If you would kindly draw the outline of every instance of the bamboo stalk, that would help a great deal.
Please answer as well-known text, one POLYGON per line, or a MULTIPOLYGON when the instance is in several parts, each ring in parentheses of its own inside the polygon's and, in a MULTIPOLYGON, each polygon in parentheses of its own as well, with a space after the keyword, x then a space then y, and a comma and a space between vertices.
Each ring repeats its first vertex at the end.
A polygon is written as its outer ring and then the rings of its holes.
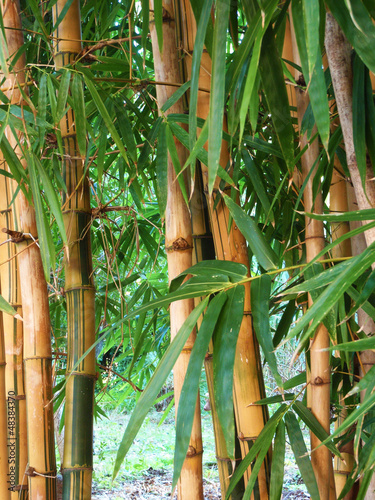
MULTIPOLYGON (((202 184, 202 177, 200 164, 197 161, 194 191, 190 203, 191 218, 194 246, 193 259, 193 263, 215 259, 215 253, 212 236, 209 225, 209 217, 207 211, 207 207, 202 184)), ((213 345, 211 341, 204 363, 208 390, 209 394, 210 408, 213 424, 216 454, 221 490, 222 500, 224 500, 229 485, 230 479, 234 471, 231 460, 228 454, 224 435, 219 421, 214 394, 213 365, 213 345)), ((244 490, 244 486, 243 481, 239 481, 229 499, 233 500, 242 498, 244 490)), ((237 462, 241 458, 241 454, 239 449, 235 456, 237 462)), ((198 323, 198 336, 199 332, 200 323, 198 323)), ((200 299, 195 299, 196 305, 200 299)))
MULTIPOLYGON (((335 156, 334 163, 334 167, 330 189, 330 213, 348 212, 348 204, 346 182, 340 163, 335 156)), ((352 470, 354 464, 353 441, 349 441, 341 450, 344 460, 337 457, 334 458, 334 477, 337 496, 339 496, 352 470)), ((332 248, 332 255, 334 258, 343 257, 349 257, 352 255, 350 238, 332 248)), ((331 223, 331 233, 332 241, 336 240, 351 230, 347 221, 343 223, 331 223)), ((335 423, 335 428, 338 428, 343 422, 347 415, 345 408, 345 401, 342 394, 339 389, 339 401, 342 408, 335 423)), ((354 487, 344 498, 344 500, 351 500, 355 498, 356 492, 354 487)), ((338 358, 340 353, 337 353, 338 358)))
MULTIPOLYGON (((67 302, 67 330, 68 342, 67 355, 65 418, 65 436, 63 466, 63 499, 91 499, 93 456, 93 418, 94 388, 96 380, 95 350, 91 351, 82 361, 78 361, 95 341, 95 291, 93 276, 90 230, 91 218, 90 191, 88 177, 84 170, 84 159, 80 155, 77 143, 74 112, 71 108, 60 122, 61 135, 64 151, 63 176, 68 192, 63 194, 63 217, 69 247, 65 255, 65 294, 67 302)), ((54 58, 57 70, 73 62, 82 49, 81 42, 81 30, 79 2, 75 0, 70 6, 56 31, 56 42, 54 46, 54 58)), ((68 0, 58 0, 53 9, 53 16, 55 23, 68 0)))
MULTIPOLYGON (((257 405, 248 406, 265 396, 265 392, 258 343, 252 328, 250 300, 250 282, 245 287, 245 298, 244 315, 238 338, 234 369, 234 401, 236 422, 242 457, 246 455, 268 419, 267 407, 257 405)), ((217 259, 235 261, 244 264, 249 270, 249 264, 246 241, 235 224, 232 224, 228 235, 229 210, 221 199, 214 211, 215 191, 212 197, 207 197, 211 225, 217 259)), ((187 77, 191 76, 192 53, 196 34, 196 25, 190 4, 184 0, 180 1, 181 22, 187 77)), ((211 60, 209 54, 204 51, 202 55, 199 84, 200 89, 209 89, 211 85, 211 60)), ((258 475, 256 487, 262 500, 268 498, 269 454, 258 475)), ((209 93, 198 91, 197 115, 205 120, 209 114, 209 93)), ((229 154, 228 145, 223 141, 221 150, 220 165, 225 168, 229 160, 229 154)), ((208 194, 208 166, 202 165, 204 191, 208 194)), ((244 477, 246 486, 251 470, 250 466, 244 477)), ((215 187, 218 188, 219 178, 215 187)))
MULTIPOLYGON (((29 467, 26 473, 28 477, 28 498, 32 500, 42 498, 55 499, 56 472, 53 424, 52 390, 50 326, 47 288, 39 248, 31 238, 24 238, 16 242, 17 256, 19 273, 21 277, 21 294, 23 307, 24 329, 24 350, 25 392, 28 396, 26 408, 28 443, 28 461, 29 467)), ((23 44, 19 3, 15 0, 10 0, 1 3, 4 24, 18 30, 6 30, 6 39, 10 55, 17 53, 23 44)), ((15 228, 22 233, 32 234, 32 238, 37 239, 35 212, 21 191, 16 198, 16 203, 12 206, 15 228)), ((18 82, 21 86, 25 81, 25 58, 23 53, 15 64, 5 85, 12 89, 10 97, 12 103, 22 104, 22 96, 18 88, 18 82)), ((24 156, 10 130, 5 130, 9 141, 25 168, 24 156)), ((12 182, 10 188, 13 197, 16 187, 12 182)))
MULTIPOLYGON (((323 350, 330 345, 329 335, 325 326, 320 323, 310 344, 310 392, 308 402, 312 412, 326 431, 330 433, 330 382, 331 376, 329 352, 323 350)), ((303 195, 305 212, 323 213, 323 201, 321 191, 315 194, 313 190, 314 179, 317 171, 319 152, 319 144, 317 140, 310 144, 305 133, 300 139, 301 149, 308 147, 301 159, 302 169, 302 178, 306 179, 309 175, 312 168, 314 169, 305 187, 303 195)), ((320 441, 311 431, 310 435, 312 452, 311 459, 317 482, 321 500, 336 499, 333 471, 332 457, 327 447, 319 447, 320 441)), ((306 261, 309 262, 324 249, 325 243, 323 222, 305 217, 305 233, 306 261)), ((295 87, 298 122, 298 126, 301 130, 304 115, 309 104, 309 97, 307 92, 300 87, 295 87)), ((292 23, 290 27, 293 50, 293 59, 295 63, 300 65, 300 60, 292 23)), ((297 72, 295 76, 297 83, 303 82, 303 75, 297 72)), ((313 302, 310 293, 308 299, 308 307, 312 306, 313 302)))
MULTIPOLYGON (((12 447, 15 452, 13 456, 9 458, 12 469, 14 487, 11 496, 12 500, 23 499, 27 497, 27 477, 25 473, 27 466, 27 439, 26 416, 26 400, 24 384, 23 351, 23 326, 22 322, 7 314, 3 314, 1 321, 4 330, 5 344, 6 367, 5 371, 6 377, 6 392, 10 397, 8 404, 12 410, 12 420, 15 424, 12 433, 9 437, 9 451, 12 447)), ((5 243, 9 236, 1 231, 0 236, 0 262, 4 262, 1 268, 0 274, 2 295, 14 308, 22 318, 21 295, 15 245, 9 241, 5 243)), ((12 185, 13 181, 2 175, 0 179, 0 229, 4 228, 14 230, 13 214, 10 206, 13 195, 12 185)), ((10 420, 11 415, 7 414, 10 420)))
MULTIPOLYGON (((353 80, 351 60, 351 47, 338 24, 331 13, 327 12, 325 38, 326 51, 329 64, 339 117, 344 139, 346 153, 347 163, 359 208, 361 210, 367 209, 375 207, 375 186, 372 166, 368 163, 366 171, 366 192, 364 191, 357 164, 353 138, 353 115, 352 92, 353 80)), ((365 232, 366 241, 368 246, 375 241, 375 229, 370 229, 365 232)))
POLYGON ((5 351, 4 334, 2 322, 0 320, 0 495, 3 500, 10 500, 10 489, 12 478, 9 474, 8 453, 8 425, 7 402, 7 392, 5 382, 5 369, 6 365, 5 356, 5 351))
MULTIPOLYGON (((169 281, 192 265, 192 249, 193 245, 189 212, 181 192, 172 162, 169 156, 168 161, 168 192, 165 225, 166 243, 169 281)), ((179 67, 177 55, 173 4, 171 0, 165 0, 163 4, 163 54, 160 53, 155 26, 153 22, 150 23, 150 28, 154 59, 155 77, 158 80, 175 82, 180 80, 179 67)), ((199 398, 198 395, 188 453, 183 465, 178 485, 178 499, 203 499, 202 462, 202 443, 199 398)), ((186 372, 191 351, 196 335, 195 329, 190 336, 174 368, 174 384, 176 403, 176 408, 178 408, 179 397, 186 372)), ((194 308, 194 299, 175 302, 171 304, 170 312, 171 318, 171 338, 173 339, 184 321, 194 308)), ((159 109, 173 93, 170 87, 157 86, 157 97, 159 109)), ((181 164, 185 162, 186 152, 180 143, 176 141, 176 146, 181 164)), ((184 111, 181 102, 178 102, 169 109, 167 113, 180 113, 184 111)), ((149 7, 153 10, 152 0, 149 7)))

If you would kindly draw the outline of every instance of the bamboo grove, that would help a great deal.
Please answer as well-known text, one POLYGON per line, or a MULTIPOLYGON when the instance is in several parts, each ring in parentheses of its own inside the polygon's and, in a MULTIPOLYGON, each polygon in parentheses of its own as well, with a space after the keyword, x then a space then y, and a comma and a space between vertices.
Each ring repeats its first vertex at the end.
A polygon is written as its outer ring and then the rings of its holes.
POLYGON ((59 449, 63 500, 90 500, 93 472, 93 419, 103 413, 99 401, 108 393, 120 407, 128 399, 136 402, 117 451, 112 478, 121 477, 125 457, 172 370, 176 411, 176 435, 172 491, 176 489, 179 500, 203 499, 203 457, 205 437, 202 433, 200 386, 204 377, 209 394, 222 499, 281 499, 286 443, 290 446, 311 499, 375 499, 374 454, 375 202, 375 8, 371 0, 259 0, 237 1, 155 0, 151 1, 1 0, 0 47, 0 289, 0 495, 2 499, 58 499, 54 431, 64 431, 64 450, 59 449), (302 429, 309 428, 310 444, 307 448, 302 429))

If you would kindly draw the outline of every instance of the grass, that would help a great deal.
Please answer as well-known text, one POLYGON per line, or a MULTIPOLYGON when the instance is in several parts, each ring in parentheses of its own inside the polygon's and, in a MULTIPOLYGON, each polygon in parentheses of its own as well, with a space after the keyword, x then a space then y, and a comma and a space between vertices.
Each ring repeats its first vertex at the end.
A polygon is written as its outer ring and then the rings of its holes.
MULTIPOLYGON (((112 474, 117 451, 130 416, 122 413, 115 409, 108 412, 108 418, 103 418, 97 421, 94 428, 94 483, 97 488, 109 489, 113 487, 118 488, 122 482, 137 479, 151 469, 158 470, 172 471, 175 440, 174 417, 174 408, 170 413, 161 426, 157 426, 163 414, 152 409, 147 417, 130 450, 124 461, 116 480, 112 483, 112 474)), ((203 411, 202 418, 202 433, 204 437, 204 451, 203 455, 204 477, 212 481, 219 481, 216 463, 211 415, 203 411)))

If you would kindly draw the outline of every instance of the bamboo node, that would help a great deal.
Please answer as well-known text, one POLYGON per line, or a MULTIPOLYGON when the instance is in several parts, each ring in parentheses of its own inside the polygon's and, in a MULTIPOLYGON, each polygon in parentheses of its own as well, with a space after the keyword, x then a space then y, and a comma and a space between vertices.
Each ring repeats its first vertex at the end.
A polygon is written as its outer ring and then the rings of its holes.
POLYGON ((16 485, 12 487, 12 491, 24 491, 28 490, 28 484, 18 484, 20 485, 16 485))
POLYGON ((186 458, 190 458, 194 457, 198 455, 202 455, 203 454, 203 450, 197 451, 193 446, 189 445, 188 450, 186 456, 186 458))
POLYGON ((32 477, 36 476, 35 470, 36 469, 30 466, 29 465, 25 472, 25 475, 32 477))
POLYGON ((2 228, 2 232, 7 234, 11 236, 11 238, 10 238, 13 243, 19 243, 23 241, 24 241, 25 238, 23 233, 21 232, 11 230, 7 228, 2 228))
POLYGON ((326 381, 326 382, 319 376, 317 376, 312 383, 312 385, 320 386, 321 385, 329 384, 330 382, 331 381, 326 381))
POLYGON ((180 237, 179 236, 169 247, 165 247, 167 252, 178 251, 183 251, 188 250, 193 248, 184 238, 180 237))

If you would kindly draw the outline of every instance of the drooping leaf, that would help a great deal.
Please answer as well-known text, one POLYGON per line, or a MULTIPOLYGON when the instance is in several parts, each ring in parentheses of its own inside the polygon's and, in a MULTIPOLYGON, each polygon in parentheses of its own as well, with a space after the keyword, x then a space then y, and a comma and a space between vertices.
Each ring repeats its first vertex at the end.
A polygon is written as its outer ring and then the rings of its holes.
POLYGON ((233 397, 233 375, 235 354, 238 335, 243 316, 244 298, 244 286, 238 285, 226 292, 227 298, 216 326, 214 340, 213 365, 214 377, 215 400, 217 407, 218 416, 224 434, 228 452, 230 457, 234 457, 234 434, 233 397))
POLYGON ((156 163, 156 178, 158 189, 158 193, 160 209, 160 213, 163 218, 164 216, 167 204, 168 182, 168 154, 167 143, 166 128, 167 124, 163 122, 160 127, 158 138, 158 145, 156 163))
POLYGON ((174 339, 168 348, 153 374, 147 386, 141 395, 127 425, 116 458, 113 473, 113 479, 117 476, 123 461, 141 426, 148 411, 156 398, 172 369, 181 351, 200 316, 208 304, 208 298, 200 302, 197 306, 185 321, 174 339))
POLYGON ((172 486, 172 490, 174 490, 181 472, 181 469, 188 449, 197 401, 199 382, 203 364, 208 348, 210 341, 220 314, 226 300, 226 293, 216 296, 210 303, 205 313, 196 339, 192 350, 186 375, 180 396, 179 406, 177 411, 176 434, 176 440, 174 456, 174 469, 172 486))
POLYGON ((258 279, 253 281, 251 288, 251 308, 252 312, 254 329, 259 343, 262 348, 265 358, 269 366, 277 384, 280 389, 283 385, 282 379, 279 373, 270 327, 269 302, 271 291, 272 278, 268 275, 263 275, 258 279))
POLYGON ((83 83, 79 74, 75 74, 72 81, 72 93, 74 112, 75 127, 76 131, 78 146, 81 156, 84 157, 86 156, 86 144, 87 140, 86 135, 86 115, 84 97, 83 87, 83 83))
POLYGON ((276 458, 271 462, 270 487, 270 500, 278 500, 281 498, 283 485, 284 471, 285 449, 285 425, 283 421, 281 421, 278 426, 276 432, 273 452, 273 456, 276 458))
POLYGON ((275 253, 268 243, 256 224, 251 217, 246 214, 229 196, 224 195, 224 200, 237 226, 246 239, 252 251, 256 257, 259 263, 264 269, 269 270, 277 269, 278 265, 278 259, 275 253))
POLYGON ((285 421, 290 443, 292 449, 299 469, 303 480, 311 496, 311 500, 319 500, 320 498, 319 492, 315 476, 310 459, 307 454, 307 451, 303 436, 297 420, 292 411, 285 414, 285 421))

